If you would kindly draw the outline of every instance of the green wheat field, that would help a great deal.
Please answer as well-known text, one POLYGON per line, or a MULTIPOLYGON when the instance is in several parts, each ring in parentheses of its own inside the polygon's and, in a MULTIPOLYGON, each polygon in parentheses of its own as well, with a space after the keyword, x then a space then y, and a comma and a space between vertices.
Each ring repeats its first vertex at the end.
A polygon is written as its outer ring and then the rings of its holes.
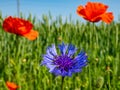
POLYGON ((15 83, 21 87, 17 90, 61 90, 61 76, 57 77, 50 73, 49 74, 49 70, 44 66, 39 65, 43 59, 42 60, 42 55, 46 53, 46 48, 52 44, 56 43, 56 47, 57 45, 62 43, 63 42, 66 44, 72 43, 74 45, 78 48, 78 50, 76 54, 78 54, 80 50, 84 50, 87 53, 88 57, 88 65, 79 73, 73 74, 72 77, 65 77, 64 84, 63 88, 65 89, 63 90, 120 90, 120 22, 113 22, 110 24, 106 24, 102 22, 99 23, 99 24, 87 22, 82 22, 79 20, 74 21, 70 18, 63 21, 62 17, 60 16, 56 17, 56 19, 53 19, 51 15, 43 15, 39 21, 36 17, 32 17, 30 14, 28 17, 20 16, 32 22, 34 26, 34 30, 40 31, 39 32, 39 36, 36 40, 32 41, 30 41, 23 37, 17 36, 13 34, 7 33, 2 29, 2 23, 4 18, 0 14, 0 90, 7 90, 6 84, 6 81, 16 82, 15 83))

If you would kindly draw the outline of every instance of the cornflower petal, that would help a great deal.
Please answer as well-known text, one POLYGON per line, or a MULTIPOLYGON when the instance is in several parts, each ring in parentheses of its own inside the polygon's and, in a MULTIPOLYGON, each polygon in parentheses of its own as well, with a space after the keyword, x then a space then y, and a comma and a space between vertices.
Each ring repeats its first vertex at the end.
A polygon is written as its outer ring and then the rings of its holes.
POLYGON ((47 50, 47 54, 46 54, 48 57, 52 59, 53 57, 54 59, 54 56, 51 52, 51 47, 48 47, 47 50))
POLYGON ((56 76, 61 75, 61 71, 58 67, 54 69, 51 73, 55 74, 56 76))
POLYGON ((48 71, 51 72, 56 68, 56 65, 47 64, 47 66, 50 70, 48 71))
POLYGON ((55 45, 54 43, 50 49, 51 54, 53 54, 53 56, 57 56, 57 54, 55 45))
POLYGON ((76 53, 77 48, 75 48, 75 46, 71 44, 69 44, 68 49, 68 55, 69 57, 73 55, 74 55, 75 51, 76 53))
POLYGON ((41 64, 42 65, 44 65, 48 63, 52 63, 53 61, 54 60, 50 58, 46 55, 43 55, 44 62, 43 60, 41 64))
POLYGON ((66 51, 68 47, 68 45, 65 45, 63 42, 60 46, 59 44, 58 46, 60 50, 61 54, 65 55, 66 51))

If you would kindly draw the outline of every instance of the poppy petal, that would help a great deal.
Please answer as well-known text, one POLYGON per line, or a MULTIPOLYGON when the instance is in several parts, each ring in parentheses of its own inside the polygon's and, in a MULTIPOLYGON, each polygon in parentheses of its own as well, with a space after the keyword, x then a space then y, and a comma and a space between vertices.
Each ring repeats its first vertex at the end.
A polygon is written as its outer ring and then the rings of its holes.
POLYGON ((15 90, 20 87, 15 84, 15 83, 7 81, 6 83, 7 87, 11 90, 15 90))
POLYGON ((97 22, 101 20, 101 17, 99 16, 97 17, 95 17, 88 21, 94 22, 97 22))
POLYGON ((35 40, 38 36, 38 32, 34 30, 31 30, 30 32, 23 35, 25 37, 30 40, 35 40))
POLYGON ((107 23, 107 24, 111 23, 114 17, 112 12, 108 12, 110 13, 106 13, 101 16, 102 20, 103 21, 107 23))
POLYGON ((84 7, 80 5, 81 6, 78 6, 77 10, 77 14, 87 20, 91 20, 85 15, 89 13, 90 12, 85 11, 84 7))
POLYGON ((88 12, 90 12, 86 15, 89 16, 87 15, 93 16, 94 16, 94 17, 102 14, 105 13, 108 7, 108 6, 98 2, 88 2, 86 6, 85 7, 87 11, 88 12))
POLYGON ((83 17, 85 17, 85 12, 83 6, 79 5, 81 6, 78 6, 77 10, 77 14, 83 17))

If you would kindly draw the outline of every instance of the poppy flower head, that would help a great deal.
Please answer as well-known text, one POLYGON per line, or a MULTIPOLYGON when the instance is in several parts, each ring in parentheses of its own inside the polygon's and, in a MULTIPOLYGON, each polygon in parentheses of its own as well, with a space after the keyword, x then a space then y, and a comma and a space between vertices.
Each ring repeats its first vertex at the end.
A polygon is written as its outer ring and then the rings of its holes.
POLYGON ((80 5, 81 6, 78 6, 77 10, 77 14, 82 17, 86 20, 90 21, 91 22, 97 22, 101 20, 107 23, 108 25, 111 21, 112 23, 112 21, 114 17, 112 12, 106 12, 108 8, 108 6, 103 4, 104 3, 94 2, 86 2, 88 3, 84 6, 80 5))
POLYGON ((45 65, 48 69, 49 67, 49 72, 50 72, 57 76, 59 75, 64 77, 67 76, 72 76, 73 73, 81 72, 83 67, 85 67, 86 66, 88 61, 87 62, 87 57, 86 53, 82 51, 83 52, 81 52, 76 56, 74 56, 75 52, 76 52, 77 48, 75 48, 75 46, 71 44, 67 45, 66 45, 63 43, 58 46, 58 47, 60 51, 61 54, 57 54, 57 52, 54 44, 50 47, 48 47, 45 55, 43 55, 43 60, 41 64, 41 65, 45 65))
POLYGON ((38 34, 38 32, 33 30, 32 31, 33 26, 32 23, 31 23, 28 21, 20 18, 14 17, 9 16, 9 17, 6 18, 3 22, 3 29, 7 32, 22 36, 23 36, 29 39, 29 40, 33 40, 37 38, 38 34))
POLYGON ((9 90, 17 90, 18 87, 19 89, 19 86, 12 82, 7 81, 6 83, 6 87, 7 86, 9 90))

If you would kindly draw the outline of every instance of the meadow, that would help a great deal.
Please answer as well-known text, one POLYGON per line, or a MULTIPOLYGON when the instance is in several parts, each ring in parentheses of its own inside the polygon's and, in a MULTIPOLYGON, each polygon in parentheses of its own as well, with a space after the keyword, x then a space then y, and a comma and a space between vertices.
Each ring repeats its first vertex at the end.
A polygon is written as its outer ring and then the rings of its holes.
POLYGON ((66 44, 73 43, 78 49, 77 54, 80 50, 84 50, 87 53, 88 57, 88 65, 79 73, 73 74, 72 77, 65 77, 64 84, 63 88, 65 89, 63 90, 120 90, 120 22, 113 22, 110 24, 106 24, 102 22, 99 23, 99 24, 87 22, 82 22, 79 20, 74 21, 70 18, 71 19, 67 19, 63 22, 62 18, 60 16, 55 19, 53 19, 51 15, 43 15, 42 20, 38 20, 37 18, 30 15, 27 17, 20 17, 27 19, 33 23, 34 25, 34 30, 40 31, 39 32, 39 36, 36 40, 32 41, 27 40, 26 38, 17 36, 13 34, 7 33, 2 29, 2 23, 3 19, 1 14, 0 19, 0 90, 7 90, 6 84, 6 81, 10 81, 14 82, 20 86, 21 87, 17 90, 61 90, 61 76, 57 77, 50 73, 49 74, 49 70, 44 66, 39 65, 43 59, 42 60, 42 55, 46 53, 46 48, 52 44, 54 43, 57 47, 57 45, 62 43, 63 42, 66 44))

